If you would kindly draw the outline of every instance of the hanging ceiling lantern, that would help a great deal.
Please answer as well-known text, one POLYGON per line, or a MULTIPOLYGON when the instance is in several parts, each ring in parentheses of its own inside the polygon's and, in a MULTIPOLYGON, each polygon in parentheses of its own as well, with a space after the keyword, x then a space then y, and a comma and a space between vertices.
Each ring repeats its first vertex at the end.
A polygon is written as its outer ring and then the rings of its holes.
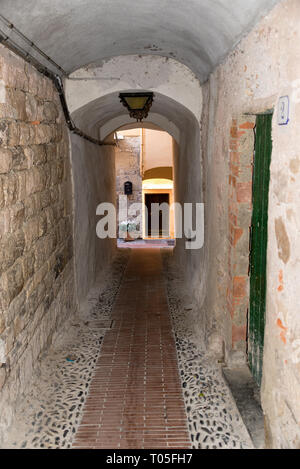
POLYGON ((134 118, 138 121, 142 122, 141 121, 148 116, 148 114, 153 102, 154 94, 151 92, 146 92, 142 93, 120 93, 119 96, 121 102, 129 111, 130 117, 134 118))

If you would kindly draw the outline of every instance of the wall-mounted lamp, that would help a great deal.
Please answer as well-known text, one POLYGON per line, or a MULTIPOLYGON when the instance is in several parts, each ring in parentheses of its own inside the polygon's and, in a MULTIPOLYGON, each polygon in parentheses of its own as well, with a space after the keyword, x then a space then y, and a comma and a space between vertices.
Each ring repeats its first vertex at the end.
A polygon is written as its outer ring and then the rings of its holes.
POLYGON ((142 122, 141 121, 148 116, 148 114, 153 102, 154 94, 151 92, 146 92, 142 93, 120 93, 119 96, 121 102, 129 111, 130 117, 134 118, 138 121, 142 122))
POLYGON ((124 194, 127 195, 132 195, 132 182, 128 181, 124 183, 124 194))

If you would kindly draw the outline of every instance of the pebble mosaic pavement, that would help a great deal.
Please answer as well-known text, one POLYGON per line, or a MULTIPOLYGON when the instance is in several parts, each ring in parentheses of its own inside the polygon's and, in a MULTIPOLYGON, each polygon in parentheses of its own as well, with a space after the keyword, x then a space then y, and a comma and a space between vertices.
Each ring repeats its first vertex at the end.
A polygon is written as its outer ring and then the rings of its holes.
POLYGON ((91 304, 88 315, 82 318, 75 318, 69 323, 65 333, 53 345, 48 353, 42 359, 30 390, 18 408, 17 413, 20 417, 15 421, 2 448, 65 449, 71 448, 73 440, 80 422, 84 405, 100 351, 105 331, 111 324, 110 313, 119 289, 128 258, 128 252, 124 251, 119 253, 97 298, 90 298, 91 304))
MULTIPOLYGON (((93 305, 87 317, 72 321, 67 333, 56 342, 42 360, 30 390, 18 408, 19 419, 15 421, 2 448, 71 448, 82 419, 85 404, 98 359, 101 355, 101 345, 106 331, 111 325, 111 312, 121 284, 129 256, 129 249, 120 249, 106 283, 99 293, 98 300, 94 299, 93 305)), ((222 376, 220 365, 208 358, 196 342, 188 320, 188 315, 179 297, 171 275, 166 270, 165 275, 166 280, 165 284, 177 352, 178 364, 187 419, 186 421, 190 439, 190 447, 196 449, 253 449, 253 445, 229 389, 222 376)))
POLYGON ((181 378, 189 431, 193 449, 254 449, 250 436, 242 420, 231 393, 222 375, 221 366, 213 359, 208 357, 195 336, 189 320, 189 312, 182 303, 172 276, 168 271, 168 256, 164 255, 166 285, 169 308, 171 314, 176 343, 178 362, 181 378))

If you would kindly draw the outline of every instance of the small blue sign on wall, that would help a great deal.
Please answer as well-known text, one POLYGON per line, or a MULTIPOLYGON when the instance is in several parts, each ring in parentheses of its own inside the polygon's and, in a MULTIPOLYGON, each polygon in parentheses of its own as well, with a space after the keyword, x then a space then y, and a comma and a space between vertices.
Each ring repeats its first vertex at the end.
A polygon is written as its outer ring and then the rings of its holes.
POLYGON ((282 96, 284 97, 280 97, 278 105, 278 125, 287 125, 289 122, 290 105, 289 100, 289 96, 282 96))

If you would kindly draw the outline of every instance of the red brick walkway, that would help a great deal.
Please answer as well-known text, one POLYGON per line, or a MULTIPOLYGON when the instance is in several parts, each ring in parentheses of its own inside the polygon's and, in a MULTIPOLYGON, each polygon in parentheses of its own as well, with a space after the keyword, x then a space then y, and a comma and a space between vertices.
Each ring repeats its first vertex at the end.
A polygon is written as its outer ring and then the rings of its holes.
POLYGON ((109 449, 126 448, 142 449, 185 448, 191 447, 187 429, 187 425, 177 364, 177 357, 162 274, 160 249, 133 249, 119 293, 112 312, 114 323, 113 328, 106 332, 101 351, 84 409, 83 417, 73 445, 74 448, 105 448, 109 449))

